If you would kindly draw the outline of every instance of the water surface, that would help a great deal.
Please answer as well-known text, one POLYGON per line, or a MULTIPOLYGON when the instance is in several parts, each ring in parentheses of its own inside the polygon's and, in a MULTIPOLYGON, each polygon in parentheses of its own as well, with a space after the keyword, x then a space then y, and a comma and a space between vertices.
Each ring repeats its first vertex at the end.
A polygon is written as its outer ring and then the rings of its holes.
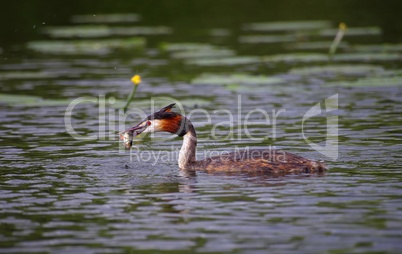
POLYGON ((401 158, 402 94, 401 57, 402 47, 392 25, 384 25, 391 15, 378 13, 368 4, 357 17, 344 2, 320 7, 307 19, 294 7, 278 3, 258 8, 252 5, 214 6, 220 15, 215 21, 210 18, 215 11, 207 8, 208 1, 196 8, 187 4, 166 6, 161 3, 151 9, 141 4, 135 8, 120 0, 121 5, 107 8, 101 4, 94 9, 74 5, 58 18, 41 25, 32 20, 33 31, 23 31, 0 44, 0 141, 0 253, 329 253, 398 253, 402 246, 401 158), (155 138, 139 139, 130 153, 121 149, 116 133, 138 122, 142 117, 134 114, 120 123, 121 108, 132 87, 130 77, 137 73, 144 78, 132 107, 151 114, 152 100, 164 106, 159 97, 170 97, 182 103, 186 114, 193 113, 190 117, 197 129, 199 159, 228 150, 275 146, 317 160, 326 160, 331 170, 323 175, 211 175, 203 173, 185 175, 178 172, 176 159, 182 139, 159 135, 155 138), (338 116, 339 156, 334 161, 311 148, 303 138, 301 123, 304 115, 312 106, 338 94, 338 109, 330 114, 321 114, 306 120, 306 135, 315 143, 324 145, 327 117, 338 116), (350 27, 332 62, 328 60, 327 53, 339 21, 339 14, 350 27), (280 110, 275 129, 259 114, 251 114, 248 119, 256 123, 248 128, 252 136, 263 140, 253 141, 246 135, 243 123, 248 113, 256 108, 266 111, 271 116, 280 110), (77 140, 66 131, 65 112, 70 102, 80 97, 87 99, 74 108, 71 123, 77 134, 87 137, 97 135, 97 139, 77 140), (194 109, 202 109, 209 113, 210 119, 202 112, 194 109), (166 12, 155 17, 161 7, 166 12), (347 10, 341 16, 337 9, 347 10), (98 106, 104 100, 105 108, 98 106))

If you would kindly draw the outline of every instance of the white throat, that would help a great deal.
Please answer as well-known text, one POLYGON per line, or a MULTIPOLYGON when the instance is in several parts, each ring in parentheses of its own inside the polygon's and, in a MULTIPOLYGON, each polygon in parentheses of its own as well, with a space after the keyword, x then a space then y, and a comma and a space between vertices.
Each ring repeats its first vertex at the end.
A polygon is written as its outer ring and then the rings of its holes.
POLYGON ((183 136, 183 143, 179 153, 178 164, 178 165, 180 169, 188 169, 191 164, 192 163, 196 161, 196 145, 197 143, 196 136, 190 131, 183 136))

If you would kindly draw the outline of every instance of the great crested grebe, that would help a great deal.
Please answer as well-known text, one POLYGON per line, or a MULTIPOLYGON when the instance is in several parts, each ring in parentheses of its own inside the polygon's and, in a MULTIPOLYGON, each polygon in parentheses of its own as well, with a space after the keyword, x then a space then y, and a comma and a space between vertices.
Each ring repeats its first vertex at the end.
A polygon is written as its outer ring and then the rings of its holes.
POLYGON ((171 111, 175 104, 171 104, 150 115, 139 124, 125 131, 121 137, 124 141, 126 148, 130 150, 132 143, 132 138, 141 133, 164 132, 174 133, 183 138, 183 143, 179 153, 178 164, 179 168, 183 170, 193 170, 211 172, 223 171, 228 172, 250 172, 273 173, 307 173, 324 172, 327 168, 322 162, 311 160, 282 150, 266 149, 257 149, 231 152, 218 156, 211 157, 200 161, 196 161, 196 150, 197 140, 195 130, 190 120, 178 113, 171 111))

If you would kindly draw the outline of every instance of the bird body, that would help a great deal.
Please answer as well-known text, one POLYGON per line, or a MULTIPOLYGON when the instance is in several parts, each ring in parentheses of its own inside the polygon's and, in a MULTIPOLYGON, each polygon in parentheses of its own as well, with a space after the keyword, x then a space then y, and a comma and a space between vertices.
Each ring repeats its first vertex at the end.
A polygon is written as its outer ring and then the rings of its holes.
MULTIPOLYGON (((212 172, 242 172, 265 173, 311 173, 324 172, 327 168, 322 162, 311 160, 282 150, 270 149, 248 149, 230 152, 225 152, 220 155, 211 157, 204 160, 197 161, 196 156, 197 136, 194 128, 190 120, 178 113, 170 111, 175 104, 171 104, 149 116, 139 124, 129 129, 124 133, 123 138, 132 138, 141 133, 164 132, 174 133, 183 138, 183 143, 179 153, 178 165, 181 170, 186 170, 212 172)), ((131 143, 125 140, 126 148, 131 147, 131 143)))

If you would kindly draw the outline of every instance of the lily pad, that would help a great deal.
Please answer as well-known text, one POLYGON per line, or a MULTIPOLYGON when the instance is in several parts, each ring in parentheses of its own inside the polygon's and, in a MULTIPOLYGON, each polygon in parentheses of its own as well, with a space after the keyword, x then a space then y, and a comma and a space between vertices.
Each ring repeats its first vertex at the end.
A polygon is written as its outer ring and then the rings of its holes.
POLYGON ((272 32, 275 31, 296 31, 315 30, 329 28, 333 25, 330 21, 320 20, 315 21, 290 21, 274 22, 252 23, 243 25, 243 30, 272 32))
POLYGON ((118 35, 118 36, 151 35, 171 34, 172 30, 171 28, 163 26, 153 27, 112 27, 101 25, 84 25, 80 26, 71 26, 53 27, 49 27, 44 30, 44 32, 52 37, 59 38, 74 38, 76 37, 81 38, 85 38, 108 37, 118 35))
POLYGON ((399 55, 394 53, 343 53, 341 54, 337 54, 334 56, 334 60, 337 61, 353 61, 360 62, 379 61, 400 61, 402 60, 402 56, 399 55))
POLYGON ((74 23, 127 23, 138 22, 140 19, 140 15, 136 14, 121 14, 115 13, 117 14, 107 14, 79 15, 75 15, 71 17, 71 21, 74 23))
POLYGON ((223 57, 234 56, 235 54, 236 53, 232 50, 226 49, 222 49, 216 48, 218 49, 210 48, 202 48, 204 49, 197 50, 173 52, 171 55, 174 58, 181 59, 196 58, 217 57, 223 57))
MULTIPOLYGON (((157 108, 161 108, 171 103, 175 103, 186 107, 194 107, 198 106, 203 105, 203 106, 211 104, 211 101, 209 100, 204 99, 200 98, 194 99, 182 99, 174 101, 169 98, 165 98, 161 97, 163 98, 153 98, 156 100, 144 99, 134 99, 129 109, 139 108, 141 109, 148 108, 152 106, 156 107, 157 108)), ((120 109, 124 107, 126 101, 124 100, 117 99, 113 105, 111 106, 114 108, 120 109)))
POLYGON ((342 75, 356 76, 384 73, 384 68, 380 66, 374 65, 328 65, 326 66, 316 66, 299 68, 295 68, 289 71, 290 74, 303 75, 301 76, 320 75, 325 75, 329 74, 342 75))
MULTIPOLYGON (((14 106, 30 106, 34 107, 49 106, 67 106, 71 103, 72 99, 45 99, 38 96, 26 95, 4 94, 0 94, 0 104, 4 104, 14 106)), ((201 105, 208 105, 212 102, 209 100, 200 98, 194 99, 184 99, 173 101, 168 98, 155 98, 154 103, 156 107, 161 107, 165 106, 170 103, 175 102, 184 106, 189 107, 193 107, 201 105)), ((147 108, 151 106, 152 101, 148 99, 137 99, 132 102, 131 108, 147 108)), ((111 105, 111 107, 120 109, 124 107, 126 101, 118 99, 111 103, 106 105, 111 105)), ((82 100, 79 105, 86 104, 94 104, 94 97, 80 97, 82 100)))
POLYGON ((160 45, 161 49, 166 51, 171 52, 171 57, 179 59, 194 59, 195 61, 201 58, 209 58, 226 57, 230 57, 235 55, 235 51, 221 47, 215 46, 210 44, 196 43, 164 43, 160 45))
POLYGON ((72 40, 60 41, 62 40, 54 41, 32 41, 27 44, 27 48, 41 53, 54 54, 66 55, 85 54, 106 54, 110 53, 114 49, 120 49, 143 48, 146 43, 146 39, 141 37, 134 37, 132 38, 121 39, 89 40, 72 40))
POLYGON ((395 53, 402 52, 402 44, 381 44, 377 45, 354 45, 353 48, 355 51, 360 52, 367 52, 386 53, 395 53))
POLYGON ((173 30, 172 28, 164 26, 147 27, 143 26, 142 27, 138 26, 139 27, 111 27, 111 34, 114 35, 132 35, 130 36, 137 35, 162 35, 171 34, 173 30))
POLYGON ((25 79, 39 79, 54 78, 58 77, 58 75, 54 73, 50 72, 40 71, 14 71, 10 72, 0 72, 0 80, 6 80, 25 79))
POLYGON ((178 51, 201 51, 212 50, 216 48, 216 46, 210 44, 198 43, 167 43, 165 42, 160 44, 160 48, 165 51, 171 52, 178 51))
MULTIPOLYGON (((287 45, 286 47, 289 49, 304 50, 328 50, 333 42, 334 41, 315 41, 313 42, 299 42, 287 45)), ((345 42, 341 42, 338 46, 337 48, 342 49, 348 49, 350 46, 345 42)))
POLYGON ((307 62, 324 62, 328 61, 328 56, 327 54, 313 53, 292 53, 288 54, 281 54, 269 56, 265 56, 262 60, 265 62, 286 62, 290 63, 307 62))
POLYGON ((259 76, 242 74, 230 74, 226 75, 220 74, 211 74, 205 73, 194 79, 192 81, 193 84, 221 85, 231 85, 235 84, 240 85, 252 85, 261 84, 266 85, 286 83, 282 78, 264 76, 260 75, 259 76))
POLYGON ((106 26, 102 26, 88 25, 86 26, 73 26, 51 27, 47 27, 42 31, 45 33, 51 36, 51 37, 64 38, 75 38, 73 37, 88 38, 111 36, 110 30, 110 28, 106 26))
POLYGON ((189 64, 201 66, 228 66, 239 65, 254 64, 259 63, 261 62, 261 58, 256 56, 235 56, 231 57, 211 58, 192 59, 185 62, 189 64))
POLYGON ((16 106, 68 106, 71 101, 72 100, 66 99, 44 99, 38 96, 26 95, 1 94, 0 95, 0 104, 4 104, 16 106))
POLYGON ((297 40, 297 36, 293 35, 247 35, 245 36, 240 36, 239 39, 238 39, 240 43, 248 43, 252 44, 263 43, 277 43, 292 42, 297 40))
POLYGON ((397 86, 402 86, 402 76, 395 76, 393 77, 375 77, 363 78, 359 79, 356 81, 351 81, 333 82, 329 82, 325 84, 326 86, 347 87, 376 87, 397 86))
POLYGON ((37 96, 21 95, 4 94, 0 94, 0 103, 11 105, 15 104, 19 104, 34 103, 40 100, 41 100, 41 98, 37 96))
MULTIPOLYGON (((345 32, 345 36, 378 36, 382 34, 381 28, 379 27, 348 27, 345 32)), ((330 37, 335 36, 338 30, 339 29, 322 29, 319 34, 322 36, 328 36, 330 37)))

